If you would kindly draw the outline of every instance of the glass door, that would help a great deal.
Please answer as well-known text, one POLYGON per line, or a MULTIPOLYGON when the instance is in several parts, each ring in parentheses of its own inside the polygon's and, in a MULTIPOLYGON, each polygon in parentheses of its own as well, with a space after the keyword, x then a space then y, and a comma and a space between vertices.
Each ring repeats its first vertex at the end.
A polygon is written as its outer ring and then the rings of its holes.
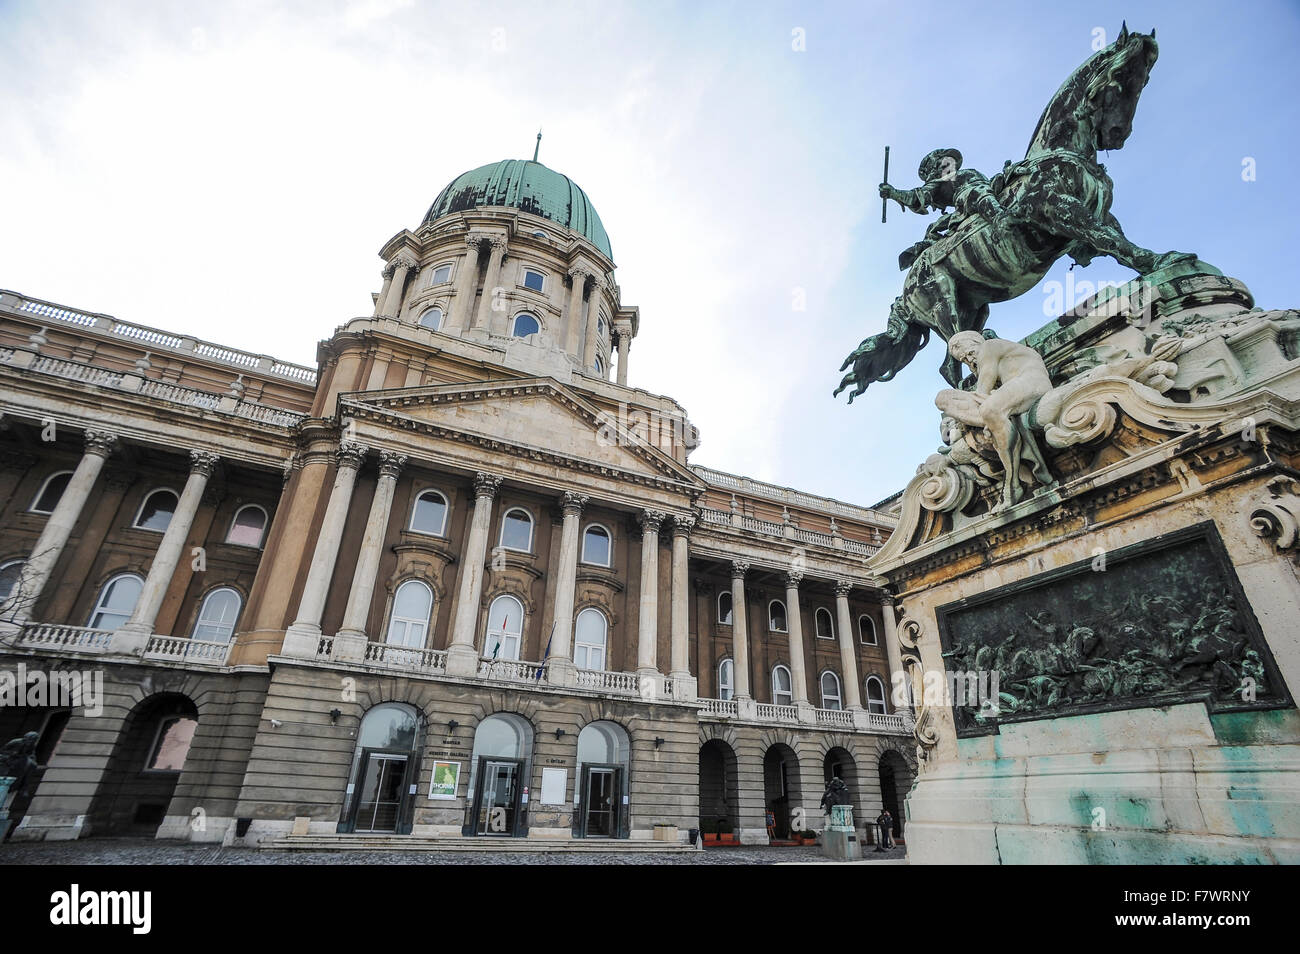
POLYGON ((586 790, 584 796, 586 819, 585 833, 587 837, 614 837, 616 833, 617 805, 616 769, 593 767, 588 769, 586 790))
POLYGON ((484 759, 481 767, 478 800, 479 806, 476 833, 480 835, 495 835, 510 836, 515 833, 519 792, 520 762, 484 759))
POLYGON ((397 832, 407 771, 407 756, 370 753, 366 760, 356 818, 356 831, 381 832, 397 832))

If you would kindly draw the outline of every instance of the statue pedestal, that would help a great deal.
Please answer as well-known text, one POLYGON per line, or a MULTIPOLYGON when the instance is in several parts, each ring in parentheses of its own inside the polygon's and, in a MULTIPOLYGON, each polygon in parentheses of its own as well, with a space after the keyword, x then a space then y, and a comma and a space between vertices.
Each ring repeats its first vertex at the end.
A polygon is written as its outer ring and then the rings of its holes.
POLYGON ((822 834, 822 852, 825 857, 838 861, 859 860, 862 856, 861 846, 855 831, 851 829, 846 831, 834 828, 827 828, 822 834))

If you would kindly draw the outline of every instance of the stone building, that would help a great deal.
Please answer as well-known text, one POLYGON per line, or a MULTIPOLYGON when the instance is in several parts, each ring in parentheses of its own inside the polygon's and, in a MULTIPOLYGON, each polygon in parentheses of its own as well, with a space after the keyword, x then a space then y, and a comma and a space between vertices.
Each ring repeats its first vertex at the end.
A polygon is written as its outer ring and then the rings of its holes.
POLYGON ((909 718, 890 703, 891 674, 900 671, 893 610, 866 562, 887 540, 896 516, 689 464, 696 432, 676 401, 629 385, 629 356, 642 316, 620 298, 609 237, 584 192, 539 162, 503 161, 462 174, 438 195, 418 229, 401 231, 382 246, 383 282, 370 316, 350 319, 319 344, 316 369, 7 292, 0 295, 0 669, 15 684, 48 673, 49 699, 12 698, 0 711, 3 739, 36 731, 35 772, 12 798, 16 839, 67 838, 127 831, 240 845, 288 835, 369 832, 448 837, 651 838, 656 825, 732 829, 748 844, 822 825, 818 799, 832 773, 849 782, 860 828, 886 804, 899 822, 915 763, 909 718), (54 690, 82 681, 85 692, 68 700, 54 690))

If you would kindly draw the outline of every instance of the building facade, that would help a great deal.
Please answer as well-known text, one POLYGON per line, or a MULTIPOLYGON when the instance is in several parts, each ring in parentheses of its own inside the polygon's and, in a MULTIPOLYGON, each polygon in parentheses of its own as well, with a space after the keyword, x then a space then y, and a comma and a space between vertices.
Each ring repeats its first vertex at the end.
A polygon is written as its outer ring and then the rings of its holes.
POLYGON ((676 401, 627 384, 630 352, 641 314, 621 301, 608 235, 582 189, 538 162, 503 161, 460 175, 439 194, 419 228, 390 238, 373 314, 346 322, 319 345, 316 369, 4 291, 0 306, 0 664, 16 692, 0 710, 4 739, 31 733, 37 771, 10 797, 14 839, 71 838, 122 831, 244 845, 294 834, 377 832, 445 837, 651 838, 657 825, 730 831, 752 844, 823 825, 818 801, 831 774, 846 778, 861 828, 887 806, 899 823, 915 765, 908 712, 894 711, 891 675, 900 671, 893 607, 866 562, 888 540, 895 516, 689 464, 697 433, 676 401), (43 673, 47 697, 37 700, 32 673, 43 673))

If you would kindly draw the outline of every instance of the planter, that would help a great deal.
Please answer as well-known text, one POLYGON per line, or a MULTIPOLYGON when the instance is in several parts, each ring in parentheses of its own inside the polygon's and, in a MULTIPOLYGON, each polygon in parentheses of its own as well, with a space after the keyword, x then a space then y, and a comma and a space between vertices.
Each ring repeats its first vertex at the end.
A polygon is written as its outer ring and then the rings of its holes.
POLYGON ((667 824, 656 824, 654 827, 654 840, 664 842, 676 843, 678 840, 678 826, 667 824))

